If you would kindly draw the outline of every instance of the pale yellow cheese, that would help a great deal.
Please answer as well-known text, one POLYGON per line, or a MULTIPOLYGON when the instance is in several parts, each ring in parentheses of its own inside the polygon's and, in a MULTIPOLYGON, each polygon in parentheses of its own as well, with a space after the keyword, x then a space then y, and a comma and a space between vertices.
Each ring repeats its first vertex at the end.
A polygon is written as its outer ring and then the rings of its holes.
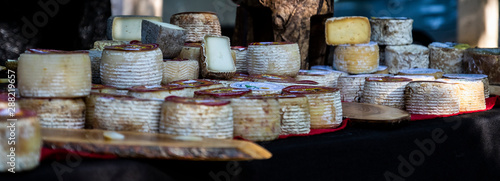
POLYGON ((337 70, 347 72, 351 74, 358 74, 373 73, 377 71, 379 64, 379 48, 376 42, 371 42, 368 44, 344 45, 340 45, 335 48, 334 59, 334 65, 337 70))
POLYGON ((108 18, 107 27, 107 33, 108 39, 115 40, 129 41, 136 40, 141 40, 142 20, 147 20, 151 21, 162 22, 162 17, 148 16, 123 15, 112 16, 108 18))
POLYGON ((326 24, 326 43, 329 45, 354 44, 361 44, 370 42, 371 34, 371 29, 369 20, 365 17, 355 16, 349 17, 335 17, 327 19, 326 24))
POLYGON ((78 129, 83 129, 85 124, 85 114, 86 106, 82 98, 69 99, 53 98, 23 98, 19 100, 20 107, 28 109, 33 110, 37 113, 41 126, 47 128, 55 128, 78 129))
POLYGON ((437 115, 444 115, 455 114, 459 112, 460 108, 460 101, 458 92, 455 84, 435 81, 418 81, 416 82, 412 82, 407 85, 405 93, 406 98, 405 105, 407 111, 412 114, 437 115))

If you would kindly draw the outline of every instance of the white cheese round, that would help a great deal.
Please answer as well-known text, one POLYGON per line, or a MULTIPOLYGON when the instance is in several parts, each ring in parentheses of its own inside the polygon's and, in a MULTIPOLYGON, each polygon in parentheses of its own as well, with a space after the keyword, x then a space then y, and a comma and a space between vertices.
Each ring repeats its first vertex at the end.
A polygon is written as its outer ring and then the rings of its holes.
POLYGON ((445 115, 454 114, 458 113, 460 109, 460 105, 459 96, 456 88, 456 84, 442 82, 432 81, 415 81, 417 82, 412 82, 407 85, 405 93, 406 99, 405 106, 407 111, 412 114, 435 115, 445 115))
POLYGON ((67 98, 23 98, 19 99, 19 103, 22 108, 33 110, 37 113, 39 120, 41 126, 47 128, 55 128, 78 129, 83 129, 85 125, 85 118, 86 106, 82 98, 73 98, 75 99, 67 98))
POLYGON ((300 58, 300 52, 299 47, 297 43, 277 42, 259 42, 257 43, 252 43, 248 45, 248 51, 247 55, 248 67, 247 67, 249 74, 268 74, 288 76, 293 77, 297 76, 300 66, 301 61, 300 58))

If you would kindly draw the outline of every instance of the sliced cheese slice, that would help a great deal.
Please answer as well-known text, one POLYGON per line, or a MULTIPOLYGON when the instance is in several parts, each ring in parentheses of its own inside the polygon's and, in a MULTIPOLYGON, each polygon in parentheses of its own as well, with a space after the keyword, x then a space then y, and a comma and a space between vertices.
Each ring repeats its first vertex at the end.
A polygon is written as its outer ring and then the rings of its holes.
POLYGON ((185 43, 181 51, 181 52, 177 58, 180 59, 184 59, 201 61, 201 43, 185 43))
POLYGON ((369 20, 365 17, 355 16, 349 17, 336 17, 330 18, 326 20, 326 34, 325 32, 326 39, 326 43, 329 45, 354 44, 362 44, 370 42, 371 32, 370 24, 369 20))
POLYGON ((143 20, 142 23, 141 38, 141 42, 147 44, 155 43, 159 45, 159 47, 162 52, 163 58, 169 59, 177 57, 180 53, 184 45, 186 38, 186 30, 178 26, 162 22, 151 21, 147 20, 143 20))

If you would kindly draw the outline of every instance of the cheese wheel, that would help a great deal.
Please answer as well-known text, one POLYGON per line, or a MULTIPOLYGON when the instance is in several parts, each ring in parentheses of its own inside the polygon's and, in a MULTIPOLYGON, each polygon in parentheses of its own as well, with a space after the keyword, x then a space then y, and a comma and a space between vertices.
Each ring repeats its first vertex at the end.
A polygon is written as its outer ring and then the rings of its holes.
POLYGON ((436 79, 438 79, 442 77, 443 75, 443 71, 437 69, 419 68, 416 68, 412 69, 404 69, 399 71, 398 74, 399 75, 417 75, 432 76, 436 79))
POLYGON ((402 78, 411 79, 413 81, 433 81, 437 79, 433 76, 427 75, 396 75, 391 77, 398 78, 402 78))
POLYGON ((89 96, 85 97, 86 112, 85 115, 85 128, 92 129, 93 129, 94 124, 95 120, 94 115, 95 102, 96 94, 117 94, 117 92, 116 88, 110 86, 106 86, 98 84, 92 84, 92 88, 91 93, 89 96))
POLYGON ((423 68, 429 68, 429 51, 427 47, 420 45, 406 45, 402 46, 387 46, 385 50, 385 57, 386 65, 389 69, 389 73, 394 74, 398 73, 399 71, 404 69, 423 68))
POLYGON ((366 79, 364 89, 360 102, 365 103, 383 105, 391 107, 400 109, 404 109, 405 105, 404 93, 406 85, 412 80, 410 79, 403 78, 381 77, 371 77, 366 79))
POLYGON ((280 105, 277 99, 264 96, 253 96, 249 97, 244 97, 232 99, 231 104, 233 108, 234 132, 234 136, 238 136, 251 141, 268 141, 277 139, 281 132, 280 121, 280 105))
POLYGON ((177 57, 180 53, 185 42, 186 38, 186 30, 178 26, 162 22, 157 22, 153 21, 143 20, 142 23, 141 38, 141 42, 145 44, 150 44, 154 43, 159 45, 159 47, 162 52, 163 58, 169 59, 177 57))
POLYGON ((340 76, 337 83, 338 87, 340 90, 341 97, 341 101, 346 102, 359 102, 359 100, 363 94, 365 79, 368 77, 384 76, 383 75, 371 74, 361 74, 359 75, 354 75, 340 76))
POLYGON ((477 111, 486 109, 486 105, 484 95, 484 88, 482 80, 466 79, 439 79, 436 81, 441 81, 451 83, 456 83, 458 84, 456 88, 457 89, 460 101, 460 112, 477 111))
POLYGON ((310 131, 311 122, 310 124, 310 110, 308 100, 304 95, 296 94, 298 95, 290 94, 282 94, 278 95, 263 95, 263 96, 275 98, 278 100, 280 106, 281 124, 281 130, 280 135, 299 134, 308 134, 310 131))
POLYGON ((0 147, 0 163, 0 171, 5 172, 10 171, 14 173, 31 170, 37 167, 39 164, 41 154, 42 142, 41 128, 36 113, 30 110, 24 109, 17 109, 13 111, 6 108, 4 109, 0 109, 0 136, 0 140, 2 144, 0 147), (13 116, 9 115, 12 111, 13 116))
POLYGON ((377 71, 372 74, 389 74, 389 70, 387 66, 379 65, 377 71))
POLYGON ((335 88, 328 87, 312 86, 289 86, 291 87, 286 87, 283 91, 288 94, 300 94, 305 95, 308 99, 310 109, 311 129, 322 129, 335 128, 341 125, 342 121, 342 106, 341 101, 340 90, 335 88))
POLYGON ((379 64, 379 49, 377 43, 371 42, 368 44, 344 45, 340 45, 335 48, 334 59, 334 65, 337 70, 347 72, 351 74, 373 73, 377 71, 379 64))
POLYGON ((413 19, 405 17, 373 17, 370 19, 371 31, 371 40, 376 42, 382 45, 408 45, 413 43, 412 31, 413 29, 413 19))
POLYGON ((430 68, 434 69, 438 69, 442 70, 446 74, 459 74, 463 73, 463 60, 465 49, 470 48, 468 44, 460 44, 448 42, 443 43, 439 42, 434 42, 428 45, 430 56, 429 54, 430 64, 430 68))
POLYGON ((339 71, 335 71, 315 70, 300 70, 299 74, 297 75, 296 80, 310 80, 314 81, 318 83, 318 86, 331 87, 337 87, 337 81, 340 76, 344 76, 349 74, 348 73, 339 71))
POLYGON ((86 106, 82 98, 23 98, 19 99, 19 103, 22 108, 33 110, 37 113, 39 120, 41 126, 45 128, 55 128, 78 129, 83 129, 85 124, 85 114, 86 106))
POLYGON ((485 98, 489 98, 490 97, 489 84, 489 80, 487 75, 481 74, 445 74, 444 73, 443 78, 454 79, 465 79, 480 80, 483 82, 484 88, 484 94, 485 98))
POLYGON ((362 44, 370 42, 371 32, 369 19, 365 17, 355 16, 351 16, 349 17, 333 17, 326 20, 325 30, 326 42, 329 45, 354 44, 362 44))
POLYGON ((459 113, 460 109, 460 104, 458 92, 456 86, 458 85, 456 84, 434 81, 415 81, 417 82, 412 82, 407 85, 405 93, 406 98, 405 106, 407 111, 412 114, 435 115, 446 115, 459 113))
POLYGON ((221 88, 207 89, 194 92, 195 96, 195 97, 208 98, 225 98, 223 99, 235 98, 240 97, 251 94, 252 90, 244 88, 239 88, 223 87, 219 87, 221 88))
POLYGON ((112 46, 128 44, 130 43, 130 41, 112 40, 99 40, 94 42, 93 48, 92 50, 100 51, 102 52, 106 46, 112 46))
POLYGON ((284 86, 272 83, 256 82, 237 82, 232 84, 231 83, 230 87, 237 88, 244 88, 252 90, 251 94, 253 95, 257 95, 276 94, 280 94, 282 93, 282 89, 285 88, 284 86))
POLYGON ((235 55, 235 60, 236 64, 237 72, 248 72, 247 67, 248 66, 247 59, 247 55, 248 51, 247 47, 239 46, 232 46, 231 49, 232 51, 235 55))
POLYGON ((108 18, 107 23, 107 31, 106 29, 108 39, 113 40, 131 41, 134 40, 141 40, 141 36, 142 22, 143 20, 147 20, 159 22, 162 22, 162 17, 148 16, 126 15, 115 15, 108 18))
POLYGON ((249 74, 266 74, 281 75, 286 76, 295 77, 300 69, 300 61, 301 63, 299 47, 297 43, 281 42, 256 42, 248 44, 248 53, 247 55, 248 67, 247 67, 249 74))
POLYGON ((157 85, 155 86, 135 86, 129 89, 128 94, 130 96, 138 98, 147 99, 154 99, 163 100, 167 97, 172 96, 189 96, 189 95, 191 91, 186 89, 183 87, 172 85, 165 85, 161 86, 157 85))
POLYGON ((192 136, 198 136, 207 138, 226 139, 233 139, 233 109, 231 106, 230 101, 210 99, 211 98, 184 98, 172 96, 165 99, 165 102, 162 107, 160 126, 160 133, 171 134, 169 135, 192 136))
POLYGON ((185 43, 178 57, 176 58, 180 59, 184 59, 201 61, 201 43, 185 43))
POLYGON ((122 96, 101 94, 95 98, 95 106, 94 110, 95 122, 94 129, 99 129, 115 131, 131 131, 138 132, 157 133, 159 128, 158 125, 159 124, 161 107, 163 100, 144 99, 134 98, 127 96, 122 96))
POLYGON ((167 84, 174 81, 181 80, 193 79, 197 79, 199 75, 199 62, 196 60, 178 59, 175 59, 171 60, 164 60, 163 67, 164 65, 164 70, 163 75, 162 84, 167 84))
POLYGON ((230 79, 234 76, 236 71, 236 67, 233 55, 230 48, 230 39, 225 36, 220 36, 206 35, 203 40, 202 45, 201 52, 202 50, 200 64, 201 74, 203 78, 218 79, 230 79))
POLYGON ((131 44, 127 45, 113 46, 106 47, 102 54, 101 65, 101 80, 103 85, 108 85, 122 89, 126 89, 134 86, 151 85, 160 85, 163 77, 163 69, 164 69, 161 52, 156 44, 131 44))
POLYGON ((181 27, 187 30, 186 42, 201 42, 205 35, 212 35, 221 36, 221 26, 218 18, 216 14, 212 12, 184 12, 182 13, 178 13, 171 16, 170 23, 181 27))
POLYGON ((494 85, 500 84, 500 72, 497 70, 500 70, 500 55, 500 48, 470 48, 465 51, 464 56, 464 73, 471 74, 484 74, 488 76, 490 84, 496 84, 494 85))
POLYGON ((167 86, 170 85, 176 86, 184 88, 186 92, 185 93, 184 97, 194 97, 194 92, 201 90, 210 89, 216 88, 223 87, 223 84, 213 81, 198 79, 193 79, 191 80, 181 80, 172 82, 168 84, 167 85, 167 86))
POLYGON ((52 50, 31 49, 20 55, 18 69, 18 86, 21 96, 26 97, 64 97, 68 98, 77 97, 83 97, 89 95, 91 88, 91 67, 89 55, 85 52, 68 52, 52 50))

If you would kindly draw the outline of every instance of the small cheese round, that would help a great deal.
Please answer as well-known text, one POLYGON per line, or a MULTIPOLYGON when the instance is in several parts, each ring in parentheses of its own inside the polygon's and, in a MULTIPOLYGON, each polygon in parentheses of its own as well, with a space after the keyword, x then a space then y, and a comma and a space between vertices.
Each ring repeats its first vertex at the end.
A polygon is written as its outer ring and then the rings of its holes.
POLYGON ((45 128, 55 128, 78 129, 83 129, 85 125, 85 118, 86 106, 82 98, 23 98, 18 100, 21 107, 35 111, 37 113, 41 126, 45 128))
POLYGON ((247 57, 248 65, 247 69, 250 74, 266 74, 281 75, 293 77, 297 76, 300 68, 301 59, 300 58, 300 52, 299 47, 297 43, 281 42, 256 42, 248 44, 248 50, 247 57))
POLYGON ((232 51, 235 55, 235 62, 237 70, 235 71, 240 72, 248 72, 247 65, 248 67, 247 58, 248 49, 247 47, 239 46, 232 46, 231 49, 232 51))
POLYGON ((386 65, 389 69, 389 73, 393 74, 397 74, 401 70, 405 69, 422 68, 429 68, 429 51, 427 47, 420 45, 406 45, 402 46, 386 46, 385 53, 385 57, 386 65))
POLYGON ((168 84, 167 85, 167 86, 171 86, 171 85, 180 87, 184 88, 186 92, 185 97, 194 97, 194 92, 197 91, 201 90, 210 89, 216 88, 223 87, 223 84, 213 81, 198 79, 193 79, 189 80, 184 80, 174 81, 168 84))
POLYGON ((419 75, 430 76, 434 76, 435 79, 438 79, 442 77, 444 72, 438 69, 420 68, 415 68, 413 69, 404 69, 399 71, 398 74, 399 75, 419 75))
POLYGON ((277 99, 263 96, 252 96, 248 97, 244 97, 232 99, 231 104, 233 108, 234 130, 234 136, 240 136, 251 141, 268 141, 277 139, 281 132, 280 121, 280 106, 277 99))
POLYGON ((404 109, 405 104, 404 100, 404 93, 406 85, 412 81, 411 79, 402 78, 384 77, 370 77, 365 80, 364 90, 360 102, 365 103, 383 105, 391 107, 400 109, 404 109))
POLYGON ((334 59, 334 66, 337 70, 347 72, 353 74, 373 73, 377 71, 379 64, 379 49, 377 43, 371 42, 367 44, 345 45, 340 45, 335 48, 334 59))
POLYGON ((457 83, 456 89, 457 89, 460 101, 460 112, 477 111, 486 109, 486 105, 484 95, 484 86, 482 80, 466 79, 439 79, 436 81, 441 81, 451 83, 457 83))
POLYGON ((184 13, 179 13, 172 15, 170 19, 170 23, 181 27, 186 29, 187 33, 186 42, 201 42, 205 35, 212 35, 221 36, 221 26, 218 18, 216 14, 212 12, 182 12, 184 13))
POLYGON ((201 60, 201 43, 185 43, 181 51, 181 52, 177 58, 180 59, 196 60, 199 61, 201 60))
POLYGON ((438 69, 442 70, 446 74, 458 74, 463 73, 463 60, 465 49, 470 47, 466 44, 460 44, 448 42, 443 43, 439 42, 434 42, 428 45, 430 56, 429 54, 430 62, 430 68, 434 69, 438 69))
POLYGON ((297 74, 296 80, 302 81, 303 80, 309 80, 314 81, 319 83, 318 86, 331 87, 336 87, 337 85, 337 81, 340 76, 344 76, 349 74, 348 73, 339 71, 316 70, 300 70, 298 76, 297 74))
POLYGON ((471 74, 484 74, 488 76, 490 84, 500 84, 500 48, 470 48, 465 51, 464 56, 464 73, 471 74))
POLYGON ((155 86, 135 86, 129 89, 128 94, 130 96, 138 98, 147 99, 154 99, 163 100, 167 97, 172 96, 188 96, 191 92, 183 87, 174 85, 163 85, 161 86, 157 85, 155 86))
POLYGON ((485 98, 489 98, 490 97, 489 84, 489 80, 487 75, 481 74, 445 74, 444 73, 443 78, 454 79, 467 79, 480 80, 483 82, 484 88, 484 92, 485 98))
POLYGON ((382 45, 408 45, 413 43, 412 31, 413 29, 413 19, 405 17, 372 17, 370 20, 371 30, 372 34, 371 35, 371 41, 375 41, 382 45))
POLYGON ((170 82, 179 80, 196 79, 198 78, 199 74, 199 65, 197 60, 177 59, 174 59, 170 60, 164 60, 163 67, 164 65, 164 70, 163 75, 162 84, 167 84, 170 82))
POLYGON ((271 83, 257 82, 237 82, 231 84, 230 87, 237 88, 244 88, 252 90, 251 94, 254 95, 277 94, 281 94, 282 93, 282 89, 286 87, 283 86, 278 84, 271 83))
POLYGON ((369 77, 384 76, 380 74, 361 74, 359 75, 354 75, 340 76, 338 79, 337 85, 340 90, 341 97, 341 101, 346 102, 359 102, 360 99, 363 93, 365 81, 366 78, 369 77))
POLYGON ((456 88, 457 84, 434 81, 417 81, 407 84, 405 94, 406 99, 405 106, 407 111, 412 114, 435 115, 444 115, 455 114, 460 111, 460 107, 459 96, 456 88))

